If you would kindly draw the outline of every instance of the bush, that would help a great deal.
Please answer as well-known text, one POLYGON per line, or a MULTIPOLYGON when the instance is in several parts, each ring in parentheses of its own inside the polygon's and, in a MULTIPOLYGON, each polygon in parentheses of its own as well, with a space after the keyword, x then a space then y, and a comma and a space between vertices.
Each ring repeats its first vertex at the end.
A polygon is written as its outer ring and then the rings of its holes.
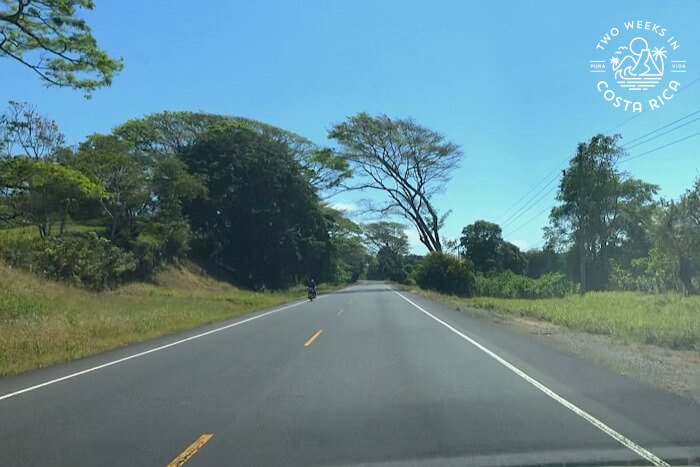
POLYGON ((475 278, 471 262, 448 254, 438 252, 434 252, 424 258, 415 271, 415 280, 418 285, 423 288, 460 296, 469 296, 473 295, 475 288, 475 278))
POLYGON ((415 280, 411 278, 408 278, 404 280, 403 284, 409 286, 414 286, 416 285, 416 281, 415 280))
POLYGON ((98 237, 95 232, 79 233, 73 232, 56 236, 26 240, 17 240, 9 242, 3 247, 3 255, 9 264, 41 273, 50 278, 67 280, 76 285, 95 290, 101 290, 112 286, 122 281, 127 274, 135 270, 137 263, 133 255, 114 245, 106 239, 98 237))
POLYGON ((502 273, 491 277, 486 277, 479 275, 476 280, 476 294, 480 296, 487 296, 503 298, 543 298, 562 297, 573 291, 574 285, 562 273, 550 273, 542 275, 537 279, 533 279, 526 276, 517 275, 508 270, 502 273))
POLYGON ((649 250, 648 256, 631 260, 629 267, 625 268, 617 262, 611 260, 611 268, 610 287, 614 290, 636 291, 644 293, 657 294, 672 291, 682 293, 685 289, 676 272, 678 268, 678 261, 668 255, 663 254, 658 248, 654 247, 649 250))

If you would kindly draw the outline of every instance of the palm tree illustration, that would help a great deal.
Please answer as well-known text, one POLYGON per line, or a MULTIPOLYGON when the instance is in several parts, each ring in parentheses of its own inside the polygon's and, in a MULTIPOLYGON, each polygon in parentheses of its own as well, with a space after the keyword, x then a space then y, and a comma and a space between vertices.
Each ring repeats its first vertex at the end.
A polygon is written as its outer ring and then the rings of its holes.
POLYGON ((653 58, 655 62, 660 65, 659 69, 662 75, 664 72, 664 59, 667 58, 667 52, 663 46, 660 48, 654 47, 651 53, 653 58))

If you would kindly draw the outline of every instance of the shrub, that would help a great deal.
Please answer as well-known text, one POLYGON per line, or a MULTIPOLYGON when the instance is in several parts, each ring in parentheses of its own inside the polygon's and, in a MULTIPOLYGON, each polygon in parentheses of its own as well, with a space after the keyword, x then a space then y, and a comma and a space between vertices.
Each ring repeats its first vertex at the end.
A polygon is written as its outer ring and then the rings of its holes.
POLYGON ((416 281, 415 280, 411 278, 408 278, 404 280, 403 284, 409 286, 414 286, 416 285, 416 281))
POLYGON ((462 296, 469 296, 473 295, 475 287, 475 278, 471 262, 448 254, 438 252, 434 252, 424 258, 415 271, 415 281, 422 288, 434 290, 439 292, 462 296))
POLYGON ((25 240, 17 240, 9 242, 3 247, 3 255, 8 263, 40 273, 50 278, 67 280, 76 285, 95 290, 101 290, 115 285, 136 268, 137 263, 133 255, 114 245, 106 239, 98 237, 95 232, 79 233, 73 232, 55 236, 25 240))
POLYGON ((671 291, 684 292, 684 287, 677 274, 678 266, 678 261, 669 255, 662 253, 659 248, 654 247, 649 250, 648 256, 631 260, 629 267, 625 268, 616 261, 611 261, 611 272, 610 283, 611 289, 617 290, 636 291, 647 293, 656 294, 671 291))
POLYGON ((533 279, 526 276, 517 275, 508 270, 492 277, 487 277, 479 275, 476 280, 476 294, 482 296, 487 296, 505 298, 541 298, 562 297, 573 291, 574 286, 562 273, 550 273, 542 275, 537 279, 533 279))

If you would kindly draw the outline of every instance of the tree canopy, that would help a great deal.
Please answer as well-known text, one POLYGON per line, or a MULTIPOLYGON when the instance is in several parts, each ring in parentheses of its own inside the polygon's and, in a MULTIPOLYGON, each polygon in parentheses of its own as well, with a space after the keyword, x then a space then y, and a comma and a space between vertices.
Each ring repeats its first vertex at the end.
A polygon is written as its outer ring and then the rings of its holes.
POLYGON ((552 227, 548 232, 550 240, 561 247, 575 247, 577 252, 578 272, 575 276, 580 282, 580 291, 605 289, 610 275, 610 260, 616 252, 630 246, 632 242, 639 241, 640 230, 636 227, 645 222, 643 218, 652 215, 652 197, 657 191, 658 186, 630 178, 618 170, 615 165, 616 160, 625 153, 619 145, 619 136, 607 136, 600 134, 595 136, 587 143, 580 143, 561 181, 557 198, 560 203, 552 209, 550 216, 552 227))
POLYGON ((516 245, 503 240, 501 227, 496 224, 483 220, 479 220, 463 228, 460 244, 464 250, 463 255, 471 261, 475 271, 485 273, 498 273, 508 270, 520 275, 525 272, 527 262, 525 257, 516 245))
POLYGON ((245 128, 228 127, 213 130, 199 137, 193 144, 182 151, 181 156, 192 173, 203 175, 207 181, 208 197, 186 203, 185 210, 200 241, 197 249, 207 254, 222 266, 232 271, 242 283, 252 287, 266 286, 277 289, 289 285, 305 276, 327 277, 329 273, 329 252, 326 245, 329 240, 328 226, 315 192, 304 176, 288 145, 245 128))
POLYGON ((88 94, 98 88, 110 85, 115 75, 123 69, 122 59, 115 59, 99 48, 89 26, 79 15, 79 9, 92 10, 95 3, 91 0, 0 0, 0 57, 9 57, 24 65, 36 73, 44 83, 50 86, 70 87, 85 90, 88 94))
POLYGON ((361 113, 333 126, 328 136, 337 141, 343 150, 343 156, 349 163, 355 177, 345 187, 354 190, 379 190, 389 198, 380 204, 367 203, 370 209, 383 215, 394 214, 405 218, 416 228, 421 241, 429 251, 442 251, 440 232, 446 215, 440 215, 432 200, 433 195, 440 191, 450 178, 452 171, 457 167, 462 155, 460 147, 437 132, 422 126, 411 119, 392 119, 384 115, 373 117, 365 113, 361 113))

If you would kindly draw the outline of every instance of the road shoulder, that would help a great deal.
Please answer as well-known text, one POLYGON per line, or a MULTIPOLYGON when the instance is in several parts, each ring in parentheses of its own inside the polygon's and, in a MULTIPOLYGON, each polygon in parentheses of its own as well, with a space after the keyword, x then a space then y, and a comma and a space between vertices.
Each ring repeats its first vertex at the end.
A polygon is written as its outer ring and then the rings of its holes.
MULTIPOLYGON (((494 310, 488 310, 465 306, 448 296, 436 298, 445 306, 478 319, 482 319, 505 327, 520 334, 530 336, 538 341, 576 355, 601 366, 666 391, 690 398, 700 403, 700 354, 691 350, 675 350, 647 344, 618 342, 606 335, 577 331, 546 321, 523 317, 494 310)), ((423 294, 413 287, 410 291, 434 300, 436 294, 423 294)))

